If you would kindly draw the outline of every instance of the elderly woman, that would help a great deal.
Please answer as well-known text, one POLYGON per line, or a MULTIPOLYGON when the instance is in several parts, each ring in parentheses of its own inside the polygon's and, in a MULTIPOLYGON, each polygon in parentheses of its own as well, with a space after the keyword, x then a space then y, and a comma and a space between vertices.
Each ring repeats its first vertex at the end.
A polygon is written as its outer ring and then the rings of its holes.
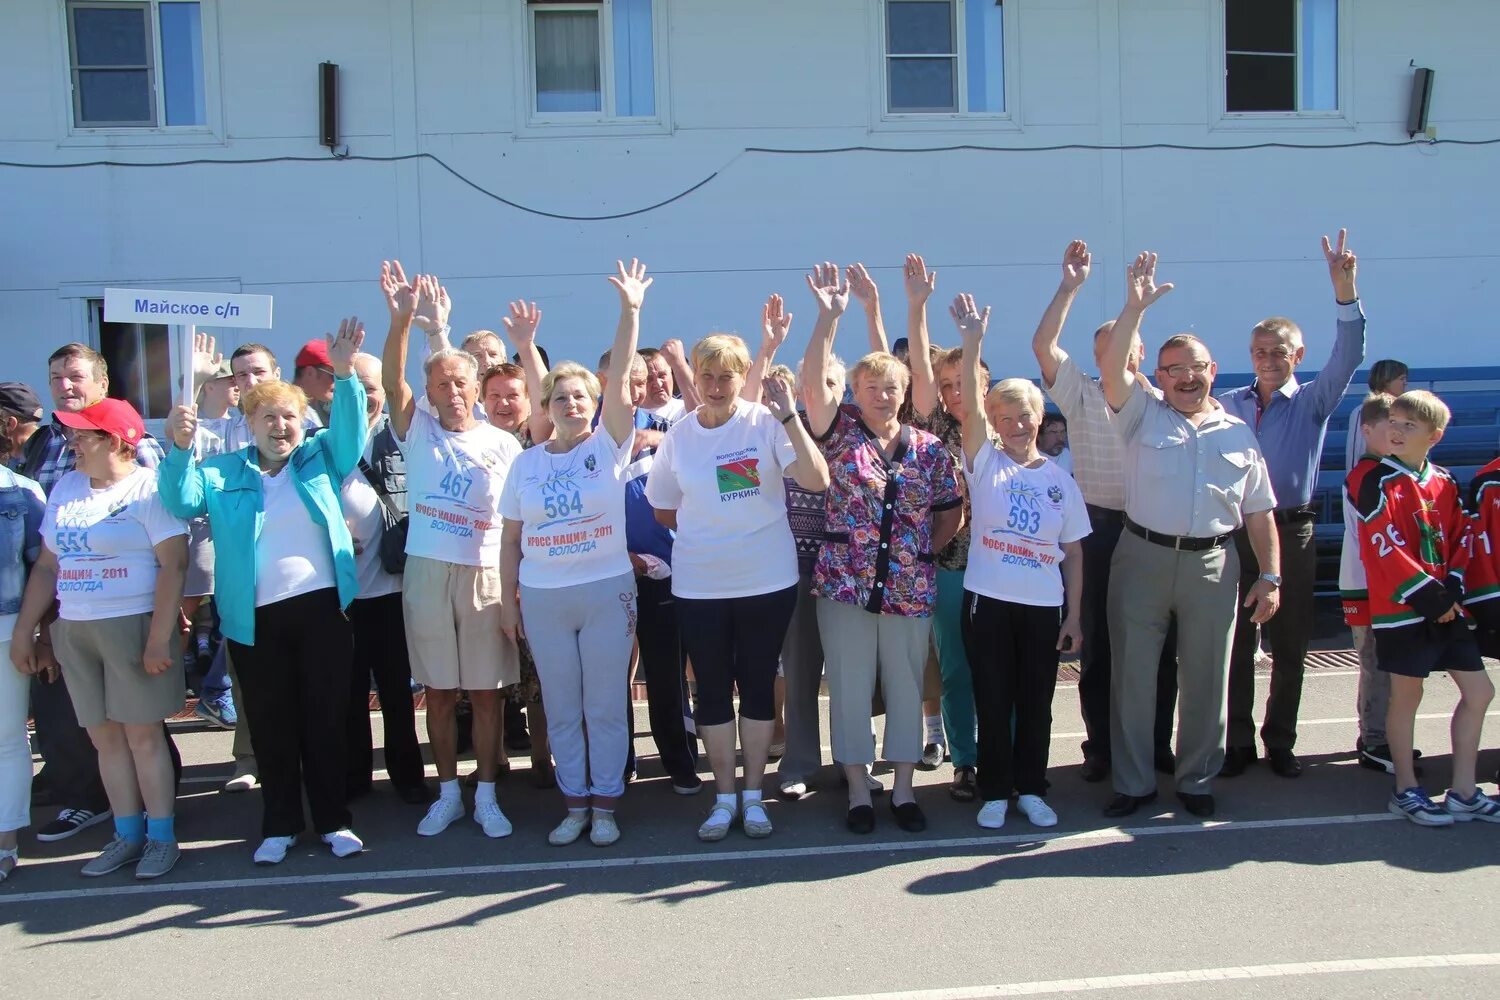
POLYGON ((501 688, 516 683, 520 672, 516 645, 499 634, 502 587, 499 565, 502 530, 498 502, 509 468, 522 449, 513 436, 475 417, 479 391, 478 366, 472 354, 453 348, 438 349, 423 361, 426 403, 420 406, 404 375, 410 329, 414 322, 430 327, 433 311, 445 311, 448 297, 434 276, 420 276, 409 285, 397 261, 384 264, 381 283, 392 319, 384 349, 382 379, 388 402, 391 428, 406 459, 410 515, 404 576, 403 607, 412 677, 426 686, 428 736, 441 792, 416 829, 420 836, 436 836, 466 814, 457 774, 457 706, 460 689, 467 693, 473 712, 473 742, 477 771, 474 819, 489 838, 510 836, 512 825, 499 806, 495 785, 499 767, 501 688))
POLYGON ((880 351, 865 356, 848 372, 856 403, 843 408, 825 380, 838 320, 848 303, 849 288, 835 265, 823 264, 808 279, 820 309, 802 370, 808 418, 831 471, 827 496, 828 532, 814 572, 817 612, 829 681, 833 756, 844 767, 849 789, 848 829, 869 834, 876 824, 863 769, 876 758, 868 713, 878 678, 886 710, 884 757, 895 765, 891 804, 899 827, 911 833, 925 829, 926 820, 914 797, 912 779, 923 748, 922 688, 936 594, 933 556, 955 535, 962 513, 953 458, 932 434, 901 424, 898 416, 909 382, 908 370, 892 355, 880 351))
POLYGON ((1044 800, 1051 733, 1051 712, 1060 650, 1076 651, 1081 645, 1082 550, 1079 540, 1091 531, 1086 506, 1072 477, 1036 448, 1044 406, 1040 388, 1026 379, 1004 379, 991 390, 982 410, 983 387, 980 354, 989 312, 977 313, 972 296, 960 295, 950 309, 963 338, 963 459, 974 522, 972 546, 964 579, 963 634, 972 673, 978 720, 978 792, 984 803, 978 813, 978 825, 993 830, 1003 825, 1010 796, 1015 791, 1019 810, 1036 826, 1055 826, 1058 817, 1044 800))
POLYGON ((796 413, 787 382, 766 380, 766 406, 740 398, 752 359, 741 338, 714 334, 697 343, 691 355, 699 406, 670 426, 656 454, 645 491, 661 522, 678 531, 673 551, 672 592, 677 601, 680 636, 698 681, 697 726, 708 752, 717 787, 716 801, 697 834, 704 841, 722 840, 738 815, 748 837, 766 837, 772 832, 761 790, 774 724, 775 679, 778 656, 797 601, 797 549, 789 526, 782 480, 790 477, 806 490, 826 489, 828 468, 796 413), (739 694, 739 743, 743 754, 744 794, 736 797, 735 691, 739 694))
POLYGON ((304 826, 303 792, 310 806, 314 830, 339 858, 363 851, 346 806, 346 712, 353 656, 352 633, 346 611, 360 590, 352 540, 339 500, 338 487, 359 464, 366 438, 365 392, 352 371, 352 359, 364 337, 363 327, 351 316, 328 340, 335 381, 329 428, 305 436, 303 420, 307 400, 299 388, 276 380, 264 381, 243 394, 242 405, 254 444, 198 463, 193 450, 197 416, 193 407, 176 407, 168 424, 174 446, 161 466, 161 493, 166 508, 179 517, 207 516, 215 539, 216 604, 238 677, 263 791, 262 842, 253 857, 257 864, 279 864, 304 826))
POLYGON ((632 638, 637 615, 635 579, 625 537, 625 483, 635 437, 629 373, 638 335, 640 307, 649 284, 644 266, 634 260, 609 279, 620 293, 621 311, 598 430, 592 427, 601 391, 596 375, 577 363, 562 362, 542 379, 541 392, 555 429, 551 439, 523 453, 510 470, 500 501, 504 521, 502 630, 514 640, 524 624, 547 704, 548 741, 556 757, 556 778, 568 812, 548 838, 553 846, 572 844, 586 827, 595 846, 612 845, 621 835, 614 816, 630 746, 628 687, 632 638))
POLYGON ((180 856, 174 828, 175 777, 162 721, 183 707, 184 680, 179 648, 178 616, 187 563, 187 528, 159 499, 156 472, 136 465, 136 446, 146 435, 140 415, 126 401, 108 398, 76 412, 55 411, 58 419, 72 429, 77 466, 54 485, 40 530, 45 548, 31 575, 11 639, 11 660, 25 673, 39 669, 34 634, 56 598, 60 615, 50 633, 78 720, 97 750, 100 773, 114 818, 116 835, 104 851, 81 869, 85 876, 102 876, 134 862, 136 878, 156 878, 171 870, 180 856))
MULTIPOLYGON (((18 831, 30 823, 30 792, 33 778, 31 753, 27 735, 27 726, 30 683, 28 669, 0 670, 0 882, 6 881, 18 862, 18 831)), ((39 484, 0 465, 0 642, 8 659, 11 633, 18 618, 28 572, 41 554, 40 528, 47 502, 39 484)))

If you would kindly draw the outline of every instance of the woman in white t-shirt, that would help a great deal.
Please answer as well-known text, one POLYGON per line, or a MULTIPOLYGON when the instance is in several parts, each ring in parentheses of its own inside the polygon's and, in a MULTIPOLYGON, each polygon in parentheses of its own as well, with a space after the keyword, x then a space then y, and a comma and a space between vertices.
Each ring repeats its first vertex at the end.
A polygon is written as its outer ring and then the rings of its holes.
POLYGON ((558 846, 574 842, 588 826, 593 844, 606 847, 620 837, 614 809, 623 790, 630 740, 629 668, 637 615, 635 574, 625 534, 625 483, 634 441, 634 417, 629 374, 638 336, 640 307, 649 285, 644 266, 634 260, 609 279, 619 293, 621 309, 598 430, 591 426, 602 395, 598 378, 580 364, 564 361, 542 378, 539 397, 555 426, 552 438, 524 452, 511 467, 500 500, 503 523, 501 628, 514 641, 523 626, 541 682, 556 780, 568 810, 564 819, 548 836, 558 846))
POLYGON ((1060 651, 1077 652, 1081 646, 1080 612, 1082 580, 1081 539, 1091 531, 1085 505, 1074 479, 1037 449, 1037 436, 1045 408, 1037 385, 1025 379, 1002 379, 985 398, 978 360, 990 310, 978 313, 971 295, 959 295, 950 310, 962 334, 964 358, 964 472, 971 500, 972 536, 965 578, 963 636, 972 672, 978 723, 977 789, 983 804, 977 818, 981 828, 1001 828, 1012 792, 1018 795, 1017 806, 1035 826, 1054 826, 1058 818, 1044 800, 1051 733, 1051 711, 1060 651))
POLYGON ((682 643, 697 678, 697 728, 707 748, 718 789, 715 804, 697 834, 704 841, 721 840, 740 811, 747 836, 764 837, 773 831, 760 796, 774 723, 774 688, 778 656, 797 601, 798 568, 795 544, 788 521, 782 479, 791 477, 804 489, 818 491, 828 488, 828 467, 796 412, 787 382, 765 379, 765 406, 740 399, 751 360, 744 341, 732 335, 712 335, 697 343, 691 356, 700 405, 668 429, 655 456, 645 491, 661 522, 676 530, 672 579, 682 643), (744 763, 743 806, 736 792, 736 747, 734 695, 739 694, 739 734, 744 763))
POLYGON ((25 672, 36 672, 35 629, 56 598, 60 614, 50 633, 78 722, 86 730, 98 753, 99 771, 114 817, 116 833, 110 844, 81 870, 85 876, 101 876, 133 863, 137 878, 154 878, 169 872, 180 855, 174 828, 175 779, 163 721, 183 708, 184 688, 178 621, 188 555, 187 525, 166 511, 158 495, 157 473, 135 464, 136 445, 146 436, 143 422, 129 402, 108 398, 76 412, 56 411, 57 418, 72 430, 77 469, 58 480, 50 496, 41 527, 43 550, 29 581, 11 641, 11 659, 25 672))

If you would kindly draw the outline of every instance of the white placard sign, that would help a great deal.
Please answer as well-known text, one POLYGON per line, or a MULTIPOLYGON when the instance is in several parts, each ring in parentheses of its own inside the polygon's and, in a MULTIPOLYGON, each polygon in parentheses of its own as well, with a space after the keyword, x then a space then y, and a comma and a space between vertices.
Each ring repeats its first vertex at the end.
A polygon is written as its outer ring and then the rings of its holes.
POLYGON ((105 288, 104 319, 109 322, 146 323, 264 329, 272 328, 272 297, 267 295, 209 292, 192 292, 140 289, 105 288))

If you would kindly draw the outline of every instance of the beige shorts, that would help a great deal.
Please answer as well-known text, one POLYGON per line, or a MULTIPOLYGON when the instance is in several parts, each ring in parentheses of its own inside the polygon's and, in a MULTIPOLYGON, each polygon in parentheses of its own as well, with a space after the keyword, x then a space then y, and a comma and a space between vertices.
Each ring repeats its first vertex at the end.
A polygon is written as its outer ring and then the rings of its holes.
POLYGON ((86 727, 98 726, 107 721, 135 725, 157 724, 180 711, 186 701, 180 639, 175 630, 169 648, 172 666, 159 676, 145 673, 143 654, 150 627, 151 614, 141 614, 90 621, 57 620, 51 627, 51 636, 79 725, 86 727))
POLYGON ((515 644, 506 640, 500 630, 501 577, 498 567, 474 567, 408 555, 403 579, 403 609, 412 678, 428 687, 443 690, 492 690, 514 684, 519 680, 519 659, 515 644))

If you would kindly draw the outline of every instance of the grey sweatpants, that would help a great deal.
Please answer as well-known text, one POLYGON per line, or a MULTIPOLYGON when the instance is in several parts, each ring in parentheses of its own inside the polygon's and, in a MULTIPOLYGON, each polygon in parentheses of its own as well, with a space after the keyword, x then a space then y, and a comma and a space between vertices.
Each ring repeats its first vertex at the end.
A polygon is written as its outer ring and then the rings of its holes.
POLYGON ((1357 706, 1359 737, 1365 747, 1373 748, 1387 744, 1386 721, 1390 697, 1390 674, 1377 669, 1375 639, 1372 628, 1366 626, 1351 626, 1353 646, 1358 655, 1359 669, 1357 688, 1357 706))
POLYGON ((631 572, 599 581, 560 588, 520 587, 522 621, 540 679, 547 720, 547 730, 559 790, 569 798, 614 797, 623 794, 625 765, 630 745, 629 667, 637 616, 635 579, 631 572))
POLYGON ((824 657, 816 610, 817 599, 812 593, 812 573, 810 569, 802 572, 799 579, 796 605, 782 646, 781 661, 785 690, 784 708, 785 750, 778 767, 778 775, 782 782, 806 780, 821 767, 822 759, 818 700, 824 668, 824 657))
POLYGON ((1153 733, 1160 654, 1172 616, 1176 615, 1179 698, 1176 789, 1187 794, 1205 794, 1223 763, 1227 721, 1227 676, 1238 601, 1239 557, 1232 544, 1198 552, 1179 551, 1152 543, 1128 531, 1123 533, 1112 558, 1108 606, 1112 660, 1111 695, 1111 739, 1114 788, 1118 792, 1139 797, 1156 791, 1153 733))

